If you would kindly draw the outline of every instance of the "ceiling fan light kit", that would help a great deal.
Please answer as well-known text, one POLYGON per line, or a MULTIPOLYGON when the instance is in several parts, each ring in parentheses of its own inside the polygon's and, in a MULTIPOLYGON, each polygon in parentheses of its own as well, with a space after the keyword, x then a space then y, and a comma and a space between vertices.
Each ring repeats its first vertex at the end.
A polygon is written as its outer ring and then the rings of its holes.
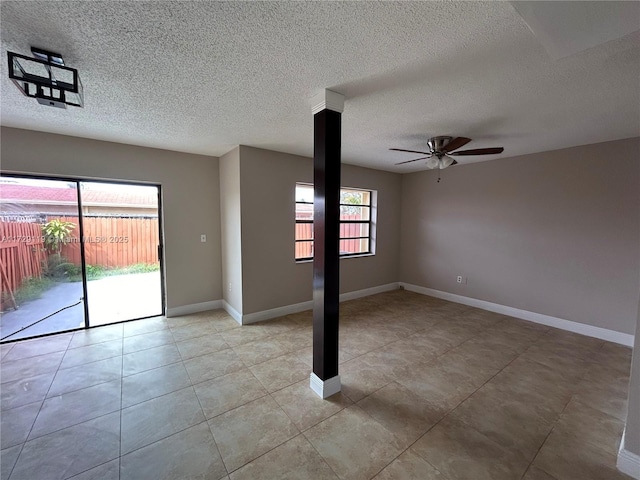
POLYGON ((439 167, 439 161, 436 157, 432 157, 427 159, 426 165, 428 169, 434 169, 439 167))
POLYGON ((427 142, 430 152, 392 148, 389 150, 421 154, 426 156, 411 160, 400 162, 394 165, 398 165, 415 162, 421 160, 426 160, 426 167, 429 169, 443 169, 459 163, 449 155, 462 155, 460 156, 499 154, 505 150, 501 147, 485 148, 455 151, 469 143, 471 139, 464 137, 437 136, 430 138, 427 142))

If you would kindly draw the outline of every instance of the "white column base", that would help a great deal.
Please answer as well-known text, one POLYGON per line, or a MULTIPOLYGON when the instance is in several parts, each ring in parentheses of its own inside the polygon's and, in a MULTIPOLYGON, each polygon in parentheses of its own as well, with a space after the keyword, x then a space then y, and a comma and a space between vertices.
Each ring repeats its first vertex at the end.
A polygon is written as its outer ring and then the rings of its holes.
POLYGON ((341 386, 340 377, 341 376, 337 375, 329 379, 324 381, 319 378, 315 373, 311 373, 310 378, 310 387, 319 397, 324 399, 329 397, 341 391, 341 386))

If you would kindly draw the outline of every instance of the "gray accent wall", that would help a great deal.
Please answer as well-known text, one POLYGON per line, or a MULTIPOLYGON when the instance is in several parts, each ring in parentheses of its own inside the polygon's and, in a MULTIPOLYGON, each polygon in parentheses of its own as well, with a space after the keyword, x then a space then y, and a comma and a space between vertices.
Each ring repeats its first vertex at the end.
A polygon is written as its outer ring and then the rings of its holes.
POLYGON ((2 127, 0 168, 5 172, 27 173, 43 175, 144 182, 162 185, 167 307, 172 308, 222 299, 221 268, 219 167, 217 158, 39 132, 2 127), (207 234, 207 243, 200 243, 200 234, 207 234))
POLYGON ((443 171, 441 183, 436 183, 437 172, 427 171, 404 175, 402 186, 402 227, 400 280, 407 283, 634 335, 636 325, 640 263, 638 248, 640 244, 640 139, 636 138, 453 167, 443 171), (467 284, 455 283, 458 275, 467 277, 467 284))

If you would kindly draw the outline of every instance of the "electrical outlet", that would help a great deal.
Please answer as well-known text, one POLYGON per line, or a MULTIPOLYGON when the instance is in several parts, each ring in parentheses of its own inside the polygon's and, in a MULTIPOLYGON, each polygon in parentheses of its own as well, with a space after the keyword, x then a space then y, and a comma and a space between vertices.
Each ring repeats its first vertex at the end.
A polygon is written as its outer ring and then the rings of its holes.
POLYGON ((206 234, 201 234, 200 239, 200 240, 202 243, 206 243, 207 239, 206 234))
POLYGON ((457 280, 456 280, 458 284, 462 284, 463 282, 463 276, 459 276, 461 275, 457 276, 457 280))
POLYGON ((458 276, 457 276, 456 280, 458 284, 467 284, 467 277, 465 276, 460 275, 458 276))

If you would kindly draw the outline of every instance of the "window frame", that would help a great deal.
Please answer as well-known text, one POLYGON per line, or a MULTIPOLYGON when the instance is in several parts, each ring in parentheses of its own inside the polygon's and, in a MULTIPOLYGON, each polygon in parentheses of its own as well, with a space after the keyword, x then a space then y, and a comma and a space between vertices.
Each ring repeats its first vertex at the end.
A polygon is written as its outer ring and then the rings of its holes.
MULTIPOLYGON (((355 207, 364 209, 368 209, 368 213, 367 220, 353 220, 355 219, 344 220, 340 219, 340 226, 353 224, 362 225, 367 225, 368 231, 367 236, 339 237, 339 242, 346 240, 367 240, 368 246, 367 251, 351 253, 340 253, 339 258, 349 258, 375 255, 374 247, 375 243, 374 229, 375 225, 374 213, 376 208, 374 203, 377 196, 377 192, 373 190, 363 188, 347 187, 340 187, 340 194, 346 191, 354 191, 367 193, 368 199, 368 204, 359 204, 339 203, 339 208, 343 207, 355 207)), ((296 249, 294 248, 294 260, 301 263, 313 261, 313 249, 314 241, 312 228, 312 238, 296 239, 294 233, 294 247, 299 243, 311 243, 312 255, 307 257, 295 257, 296 253, 296 249)), ((297 205, 314 205, 314 201, 298 201, 296 196, 294 204, 294 213, 295 227, 299 224, 314 224, 314 219, 297 219, 297 205)), ((313 187, 313 184, 298 182, 294 185, 297 186, 313 187)))

